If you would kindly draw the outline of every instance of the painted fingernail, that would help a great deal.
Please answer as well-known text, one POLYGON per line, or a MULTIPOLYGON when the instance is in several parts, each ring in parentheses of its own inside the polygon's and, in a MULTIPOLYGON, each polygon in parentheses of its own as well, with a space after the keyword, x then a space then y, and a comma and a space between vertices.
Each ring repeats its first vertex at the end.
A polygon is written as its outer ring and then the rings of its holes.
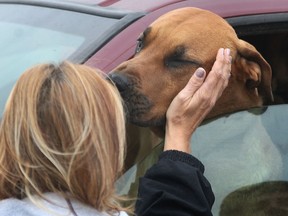
POLYGON ((203 68, 198 68, 195 73, 197 74, 195 75, 199 78, 203 78, 204 74, 205 73, 203 68))

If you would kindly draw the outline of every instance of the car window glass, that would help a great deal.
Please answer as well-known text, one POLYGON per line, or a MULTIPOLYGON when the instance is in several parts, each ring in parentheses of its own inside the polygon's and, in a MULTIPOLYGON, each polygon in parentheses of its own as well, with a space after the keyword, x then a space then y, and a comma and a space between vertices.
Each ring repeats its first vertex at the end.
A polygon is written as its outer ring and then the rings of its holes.
MULTIPOLYGON (((205 176, 210 182, 215 194, 216 200, 213 206, 213 215, 218 216, 221 204, 223 209, 229 209, 230 204, 242 206, 243 205, 249 205, 257 200, 250 200, 249 202, 241 197, 242 193, 248 194, 253 190, 259 189, 261 193, 259 200, 264 199, 270 195, 268 190, 264 190, 272 185, 281 188, 284 182, 288 186, 288 117, 287 113, 288 109, 288 104, 253 109, 230 114, 213 120, 204 122, 196 131, 193 135, 191 142, 193 147, 192 154, 201 160, 205 166, 205 176)), ((142 161, 129 169, 117 182, 117 187, 120 194, 128 194, 132 196, 137 196, 138 181, 139 177, 144 175, 145 171, 155 163, 163 149, 163 143, 161 143, 142 161)), ((281 197, 281 194, 275 194, 274 199, 281 197)), ((229 215, 223 211, 221 216, 229 215)))
POLYGON ((29 67, 35 64, 45 62, 58 62, 62 60, 69 59, 77 53, 83 54, 77 59, 86 59, 82 52, 87 49, 91 49, 91 44, 96 40, 117 22, 117 19, 95 16, 87 14, 50 8, 20 5, 0 5, 0 86, 0 114, 2 114, 8 95, 20 74, 29 67))

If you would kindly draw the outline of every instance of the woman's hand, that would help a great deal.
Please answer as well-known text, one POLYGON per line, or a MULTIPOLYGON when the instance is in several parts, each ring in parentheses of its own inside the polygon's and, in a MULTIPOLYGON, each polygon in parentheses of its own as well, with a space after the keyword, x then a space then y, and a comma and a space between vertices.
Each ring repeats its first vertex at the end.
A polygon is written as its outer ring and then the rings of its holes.
POLYGON ((166 115, 167 119, 164 150, 176 150, 190 153, 190 141, 192 134, 213 107, 225 88, 227 87, 229 78, 231 75, 231 66, 232 58, 230 54, 230 49, 219 48, 217 55, 216 60, 209 74, 205 81, 206 73, 203 68, 198 68, 192 76, 184 88, 173 100, 169 107, 166 115))

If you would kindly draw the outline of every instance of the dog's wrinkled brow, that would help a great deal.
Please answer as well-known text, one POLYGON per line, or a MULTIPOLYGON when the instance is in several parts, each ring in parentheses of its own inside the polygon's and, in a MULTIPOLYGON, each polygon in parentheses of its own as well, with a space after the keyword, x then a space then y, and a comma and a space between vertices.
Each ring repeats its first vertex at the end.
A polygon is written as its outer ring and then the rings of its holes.
POLYGON ((172 54, 176 57, 181 57, 185 55, 187 48, 183 45, 178 45, 175 49, 174 53, 172 54))

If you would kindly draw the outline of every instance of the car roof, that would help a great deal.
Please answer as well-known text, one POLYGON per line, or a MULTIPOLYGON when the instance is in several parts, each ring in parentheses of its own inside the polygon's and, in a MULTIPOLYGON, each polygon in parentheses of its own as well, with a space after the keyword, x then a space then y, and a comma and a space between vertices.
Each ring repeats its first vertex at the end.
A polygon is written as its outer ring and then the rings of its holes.
POLYGON ((191 5, 195 5, 195 7, 205 8, 209 7, 209 9, 213 11, 224 12, 231 10, 231 16, 238 12, 243 11, 241 14, 256 14, 270 12, 282 12, 287 10, 288 0, 243 0, 239 1, 233 0, 219 0, 215 1, 207 0, 138 0, 140 1, 132 0, 68 0, 66 1, 77 3, 93 6, 99 6, 105 8, 113 8, 137 12, 151 12, 169 5, 177 3, 188 3, 191 7, 191 5))
POLYGON ((97 6, 120 9, 142 12, 150 12, 158 9, 170 4, 186 1, 187 0, 142 0, 138 1, 132 0, 68 0, 66 1, 77 3, 93 6, 97 6))
POLYGON ((0 3, 4 2, 7 3, 32 4, 40 4, 43 6, 46 4, 58 6, 62 6, 64 5, 80 9, 84 7, 92 9, 110 9, 116 13, 123 12, 129 13, 130 12, 151 12, 169 5, 180 3, 180 4, 202 8, 211 10, 220 14, 230 12, 229 16, 235 16, 235 15, 267 13, 272 11, 275 12, 287 12, 288 2, 287 0, 243 0, 239 1, 233 0, 219 0, 215 1, 207 0, 137 0, 139 1, 133 0, 0 0, 0 3))

